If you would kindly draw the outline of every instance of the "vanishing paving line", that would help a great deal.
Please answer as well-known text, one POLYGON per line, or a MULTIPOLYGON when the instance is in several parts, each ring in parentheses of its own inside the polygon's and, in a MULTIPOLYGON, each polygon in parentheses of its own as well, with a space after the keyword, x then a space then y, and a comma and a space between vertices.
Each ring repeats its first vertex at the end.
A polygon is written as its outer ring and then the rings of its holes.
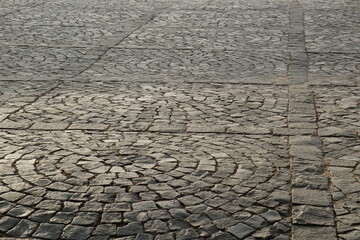
POLYGON ((324 156, 323 143, 318 132, 319 128, 316 109, 315 94, 308 85, 308 79, 309 59, 307 53, 305 42, 304 19, 304 12, 301 4, 299 0, 291 0, 289 8, 290 27, 289 48, 292 50, 291 55, 292 57, 288 72, 290 86, 289 87, 289 106, 288 117, 294 120, 289 126, 298 130, 312 130, 313 134, 306 136, 297 135, 290 137, 290 148, 292 179, 292 240, 309 239, 319 239, 324 240, 337 239, 337 234, 335 226, 335 219, 334 208, 329 191, 329 184, 330 180, 327 173, 327 168, 324 156), (308 117, 299 117, 300 115, 308 117))
POLYGON ((84 72, 89 69, 95 64, 111 49, 122 42, 132 34, 153 20, 157 14, 171 7, 171 6, 166 6, 162 8, 157 9, 152 13, 148 14, 146 17, 142 17, 143 21, 137 24, 138 26, 122 33, 123 34, 118 34, 109 39, 104 40, 98 44, 99 46, 88 52, 82 58, 78 60, 78 64, 74 65, 73 64, 69 66, 70 69, 77 68, 79 69, 78 73, 71 77, 73 78, 78 76, 84 72), (95 54, 96 60, 91 61, 90 64, 82 64, 84 61, 89 63, 88 58, 92 59, 95 54))
MULTIPOLYGON (((11 113, 14 114, 24 109, 25 107, 33 104, 37 101, 42 97, 50 93, 60 86, 61 85, 61 81, 57 81, 59 82, 54 86, 50 88, 46 91, 44 92, 40 95, 34 98, 35 99, 28 103, 27 103, 20 107, 16 110, 13 112, 11 113)), ((7 117, 2 120, 3 121, 7 119, 10 115, 7 116, 7 117)))

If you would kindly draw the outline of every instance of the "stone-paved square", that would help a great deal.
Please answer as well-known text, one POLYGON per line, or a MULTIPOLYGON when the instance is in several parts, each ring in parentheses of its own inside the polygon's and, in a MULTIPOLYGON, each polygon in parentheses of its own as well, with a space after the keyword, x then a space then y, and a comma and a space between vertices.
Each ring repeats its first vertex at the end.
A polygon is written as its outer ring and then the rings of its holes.
POLYGON ((359 112, 360 104, 359 0, 54 0, 0 0, 0 239, 99 240, 360 240, 359 112))

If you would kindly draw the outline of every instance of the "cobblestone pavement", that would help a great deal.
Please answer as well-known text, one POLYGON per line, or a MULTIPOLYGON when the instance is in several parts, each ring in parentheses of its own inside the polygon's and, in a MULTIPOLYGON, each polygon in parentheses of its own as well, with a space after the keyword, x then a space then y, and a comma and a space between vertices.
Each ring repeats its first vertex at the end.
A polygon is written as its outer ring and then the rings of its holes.
POLYGON ((234 239, 257 240, 360 240, 360 20, 358 16, 360 6, 357 0, 188 0, 0 0, 0 239, 133 240, 230 240, 234 239))

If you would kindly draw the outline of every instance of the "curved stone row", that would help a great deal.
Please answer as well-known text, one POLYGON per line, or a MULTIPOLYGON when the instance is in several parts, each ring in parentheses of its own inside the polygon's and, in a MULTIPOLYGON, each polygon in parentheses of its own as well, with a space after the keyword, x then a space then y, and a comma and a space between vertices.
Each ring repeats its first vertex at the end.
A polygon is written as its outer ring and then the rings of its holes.
POLYGON ((318 28, 316 28, 306 32, 307 39, 306 40, 306 46, 309 52, 337 52, 360 53, 360 48, 358 43, 360 42, 360 36, 359 29, 351 31, 347 30, 331 29, 325 30, 318 28))
POLYGON ((327 10, 325 9, 313 10, 308 10, 305 16, 305 23, 307 29, 322 28, 322 29, 326 28, 335 30, 347 29, 350 31, 354 31, 356 27, 360 25, 360 21, 354 13, 354 9, 357 6, 346 5, 346 7, 341 8, 337 7, 331 8, 327 10))
POLYGON ((51 8, 43 12, 43 6, 33 9, 29 8, 24 10, 5 17, 4 22, 13 25, 18 25, 37 26, 41 25, 56 26, 67 26, 74 27, 95 26, 97 27, 117 23, 121 26, 120 24, 124 24, 130 21, 135 21, 141 16, 145 15, 145 12, 135 11, 131 11, 124 9, 122 13, 120 9, 100 9, 94 10, 80 11, 76 9, 66 9, 62 6, 58 8, 51 9, 51 8))
MULTIPOLYGON (((4 9, 5 13, 2 19, 3 25, 8 25, 12 26, 16 25, 27 26, 51 26, 78 27, 107 28, 111 25, 118 29, 131 27, 134 23, 143 21, 142 18, 150 13, 153 13, 157 8, 165 6, 164 2, 153 1, 151 5, 140 1, 68 1, 34 1, 34 6, 30 7, 25 7, 32 5, 26 1, 19 1, 19 3, 9 4, 7 0, 4 9)), ((0 1, 0 6, 3 4, 0 1)))
POLYGON ((177 85, 147 84, 129 84, 115 85, 111 82, 85 84, 79 83, 64 83, 50 93, 39 98, 36 102, 21 109, 13 114, 9 115, 8 119, 17 122, 44 122, 51 123, 55 122, 70 123, 100 123, 115 126, 130 124, 156 125, 173 124, 185 127, 211 125, 215 127, 249 127, 270 128, 286 126, 287 96, 287 89, 282 87, 262 86, 261 90, 255 86, 248 85, 240 86, 228 85, 188 84, 177 85))
POLYGON ((226 4, 225 4, 220 0, 215 0, 203 5, 202 10, 210 10, 222 12, 235 11, 261 9, 259 10, 267 11, 276 9, 286 11, 288 10, 288 1, 284 0, 274 1, 265 1, 265 2, 261 0, 250 0, 232 1, 226 4))
POLYGON ((360 81, 359 75, 360 71, 360 58, 359 54, 332 53, 320 54, 315 54, 309 53, 309 78, 310 82, 314 83, 318 82, 325 83, 331 83, 339 85, 346 85, 348 84, 357 85, 360 81))
POLYGON ((253 9, 255 10, 248 10, 243 12, 243 14, 238 14, 240 10, 226 11, 198 11, 194 10, 172 11, 168 11, 160 14, 147 24, 147 26, 157 28, 190 28, 194 29, 203 28, 215 28, 223 30, 229 29, 229 31, 236 29, 240 29, 244 31, 251 23, 252 29, 273 29, 282 30, 288 29, 287 11, 280 15, 278 11, 264 11, 253 9))
POLYGON ((137 76, 146 80, 148 76, 157 75, 160 80, 165 77, 200 78, 236 78, 262 76, 268 74, 271 80, 271 76, 279 79, 286 78, 286 70, 289 59, 289 55, 285 53, 276 54, 268 52, 262 52, 258 53, 248 52, 205 50, 152 50, 130 49, 111 49, 94 65, 82 74, 83 77, 92 76, 102 77, 123 76, 123 74, 130 74, 137 76))
POLYGON ((290 177, 287 144, 287 138, 247 136, 207 135, 133 134, 66 132, 47 133, 18 131, 18 132, 1 132, 1 153, 0 211, 3 216, 0 222, 0 231, 7 236, 18 237, 33 237, 43 239, 87 239, 91 237, 99 237, 106 239, 113 237, 132 236, 160 237, 167 235, 169 239, 212 239, 220 236, 229 239, 242 239, 251 235, 255 237, 266 238, 278 236, 289 231, 289 185, 290 177))
POLYGON ((316 98, 318 117, 318 124, 320 128, 333 127, 344 129, 359 129, 359 118, 360 114, 359 107, 360 106, 359 87, 353 87, 349 88, 341 87, 336 87, 336 89, 331 87, 325 88, 321 88, 319 87, 315 89, 316 93, 316 98))
POLYGON ((149 28, 144 29, 140 29, 134 32, 118 45, 118 47, 125 48, 149 48, 192 49, 224 49, 228 50, 237 49, 285 49, 288 41, 287 34, 281 31, 275 30, 270 32, 266 32, 259 30, 236 30, 232 29, 231 31, 221 30, 214 31, 207 29, 195 29, 190 28, 186 29, 167 28, 161 29, 157 27, 153 28, 149 28))
POLYGON ((38 77, 42 77, 44 79, 60 78, 59 74, 61 71, 61 77, 70 76, 74 74, 62 70, 74 63, 85 54, 87 50, 82 48, 71 48, 65 49, 57 48, 35 47, 16 47, 10 46, 7 51, 0 56, 0 63, 3 67, 0 71, 0 78, 7 78, 8 80, 24 79, 29 79, 38 77))
POLYGON ((81 27, 49 26, 13 26, 1 26, 1 31, 4 35, 0 40, 0 44, 9 45, 17 44, 20 45, 27 44, 25 45, 39 46, 74 47, 87 47, 91 46, 93 47, 101 43, 104 39, 124 33, 121 29, 111 29, 92 27, 86 27, 88 28, 81 27))
POLYGON ((325 155, 325 159, 330 163, 328 169, 331 179, 331 184, 332 198, 334 201, 334 207, 336 218, 336 227, 340 238, 345 239, 356 239, 360 234, 360 229, 358 228, 360 212, 359 202, 360 192, 360 162, 358 157, 360 153, 360 138, 352 138, 332 137, 330 138, 323 138, 325 155))

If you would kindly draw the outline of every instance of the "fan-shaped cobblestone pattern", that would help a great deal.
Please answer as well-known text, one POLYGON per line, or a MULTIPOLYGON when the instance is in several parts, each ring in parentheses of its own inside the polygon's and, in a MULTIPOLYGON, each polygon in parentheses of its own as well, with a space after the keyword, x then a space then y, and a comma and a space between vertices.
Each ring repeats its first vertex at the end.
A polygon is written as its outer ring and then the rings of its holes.
POLYGON ((48 1, 44 0, 0 0, 0 6, 2 6, 4 8, 8 6, 9 5, 20 7, 21 6, 30 6, 35 5, 42 4, 48 1))
POLYGON ((241 49, 246 49, 285 50, 288 42, 287 33, 276 30, 264 32, 263 30, 255 30, 251 31, 239 30, 223 31, 204 29, 185 29, 167 28, 163 29, 155 28, 141 28, 134 32, 117 46, 123 48, 153 48, 157 49, 161 48, 174 49, 224 49, 228 50, 241 49))
POLYGON ((341 0, 329 2, 325 0, 318 0, 314 1, 301 1, 301 3, 305 11, 307 12, 311 10, 318 9, 324 12, 328 11, 328 10, 347 9, 355 9, 359 7, 357 1, 355 0, 341 0))
POLYGON ((360 214, 359 200, 360 196, 360 162, 359 158, 360 152, 360 142, 359 138, 357 139, 333 137, 334 138, 323 138, 324 145, 325 157, 329 164, 328 170, 331 176, 332 188, 332 197, 334 201, 334 208, 336 216, 337 229, 340 239, 356 239, 360 234, 359 224, 360 214))
POLYGON ((0 79, 14 80, 41 79, 51 79, 72 76, 79 71, 75 69, 65 71, 64 69, 78 61, 88 50, 83 48, 62 49, 60 48, 28 47, 18 46, 20 47, 8 47, 6 51, 0 56, 0 64, 2 67, 0 71, 0 79))
POLYGON ((224 30, 225 29, 230 29, 232 30, 237 29, 246 30, 251 29, 282 30, 287 30, 289 26, 288 19, 288 14, 286 10, 283 14, 273 11, 259 11, 251 10, 243 11, 241 15, 238 11, 225 12, 203 11, 190 10, 184 11, 172 11, 163 13, 157 16, 145 26, 156 28, 184 28, 188 29, 195 28, 212 28, 224 30))
POLYGON ((103 82, 101 83, 84 84, 68 83, 60 86, 48 94, 41 97, 34 103, 25 107, 16 113, 9 116, 10 120, 20 122, 43 122, 52 123, 56 122, 77 123, 100 123, 123 127, 133 125, 147 126, 169 124, 188 126, 236 127, 236 126, 247 127, 252 126, 264 128, 286 127, 287 95, 287 89, 283 87, 263 86, 259 89, 258 87, 249 85, 238 86, 228 85, 211 85, 205 84, 183 85, 125 84, 117 84, 113 82, 103 82))
POLYGON ((0 44, 9 45, 22 45, 43 46, 66 47, 74 47, 97 46, 107 39, 115 37, 121 39, 121 35, 124 37, 128 34, 120 29, 110 28, 71 27, 55 26, 0 26, 0 44))
POLYGON ((307 10, 305 16, 305 24, 306 46, 309 52, 338 52, 359 53, 360 50, 358 46, 360 42, 359 28, 360 20, 355 12, 359 12, 360 8, 357 1, 349 0, 351 1, 338 1, 330 3, 319 1, 306 2, 302 4, 307 10))
POLYGON ((328 87, 326 88, 319 88, 315 89, 316 93, 316 102, 318 117, 318 124, 320 128, 331 127, 335 127, 343 129, 360 129, 360 87, 335 87, 328 87))
POLYGON ((109 8, 89 10, 74 8, 70 6, 67 7, 62 5, 57 8, 46 8, 45 6, 41 6, 33 8, 27 8, 21 11, 6 15, 2 20, 4 25, 41 26, 56 26, 79 27, 90 26, 99 28, 108 26, 109 25, 115 25, 120 29, 126 27, 130 27, 140 21, 142 17, 147 17, 147 12, 139 10, 117 9, 107 9, 109 8))
POLYGON ((286 0, 273 1, 251 0, 236 0, 228 2, 225 5, 224 2, 220 0, 216 0, 214 1, 210 1, 206 4, 203 6, 202 10, 207 10, 223 12, 227 11, 231 11, 254 10, 261 10, 265 11, 278 10, 287 11, 289 6, 289 2, 286 0))
POLYGON ((286 139, 282 138, 247 136, 206 135, 134 134, 96 134, 77 132, 37 133, 35 132, 1 132, 1 165, 0 202, 2 218, 0 222, 0 231, 7 236, 18 237, 33 237, 41 239, 70 239, 77 238, 86 239, 94 235, 102 238, 128 236, 148 237, 165 236, 169 239, 211 239, 220 236, 230 239, 243 239, 248 236, 273 237, 289 232, 289 185, 290 177, 286 139))
MULTIPOLYGON (((159 7, 158 8, 162 10, 167 9, 169 9, 177 11, 188 10, 192 10, 194 9, 199 10, 208 5, 210 1, 209 0, 205 0, 185 1, 179 1, 175 0, 167 1, 161 0, 157 2, 159 7)), ((140 0, 141 3, 146 5, 147 7, 149 1, 147 0, 140 0)))
POLYGON ((322 9, 315 10, 315 9, 310 10, 306 11, 305 18, 305 28, 308 30, 314 30, 314 28, 321 29, 337 30, 346 29, 355 33, 357 32, 356 29, 358 30, 360 25, 360 21, 358 17, 353 11, 357 9, 360 10, 360 6, 347 6, 342 8, 334 8, 326 10, 322 9))
POLYGON ((247 77, 254 77, 265 82, 280 81, 286 81, 287 75, 286 70, 289 59, 288 53, 256 52, 227 51, 175 50, 159 50, 113 49, 105 54, 99 61, 81 75, 83 77, 99 78, 119 76, 123 76, 127 74, 138 77, 140 81, 149 78, 155 78, 159 80, 166 81, 170 78, 179 77, 186 81, 196 78, 208 81, 226 79, 239 79, 247 77))
POLYGON ((310 83, 317 84, 328 84, 347 85, 349 84, 354 85, 359 84, 360 80, 360 54, 309 54, 309 79, 310 83))
POLYGON ((144 12, 152 11, 158 9, 166 8, 172 5, 181 5, 179 4, 190 6, 196 6, 203 3, 209 0, 195 0, 191 2, 178 1, 174 0, 113 0, 82 0, 78 1, 64 0, 59 1, 55 0, 50 0, 52 1, 47 1, 45 5, 46 7, 63 9, 68 7, 71 8, 83 9, 87 10, 108 9, 127 10, 131 11, 138 10, 144 12))
POLYGON ((14 11, 17 7, 17 9, 25 7, 25 8, 37 6, 45 3, 47 1, 43 0, 0 0, 0 7, 1 11, 3 10, 10 9, 14 9, 14 11))
POLYGON ((26 82, 1 81, 0 81, 0 121, 4 120, 11 114, 19 110, 23 107, 32 103, 37 100, 37 98, 43 95, 47 92, 53 88, 57 86, 58 83, 54 82, 40 82, 36 83, 26 82))
POLYGON ((18 12, 22 10, 25 10, 30 7, 36 7, 41 5, 46 1, 41 0, 37 1, 38 0, 28 0, 30 1, 23 0, 25 1, 19 0, 20 1, 14 0, 1 0, 0 3, 0 17, 1 25, 5 24, 4 23, 5 16, 18 12))
POLYGON ((26 82, 0 81, 0 105, 1 103, 0 111, 0 115, 5 114, 11 113, 24 106, 35 101, 39 97, 43 95, 51 89, 57 86, 58 83, 54 82, 40 82, 36 83, 26 82))
POLYGON ((309 52, 321 52, 319 53, 327 52, 331 52, 360 53, 360 27, 356 30, 355 28, 353 31, 337 29, 324 30, 319 28, 317 29, 312 29, 306 32, 306 46, 309 52))

